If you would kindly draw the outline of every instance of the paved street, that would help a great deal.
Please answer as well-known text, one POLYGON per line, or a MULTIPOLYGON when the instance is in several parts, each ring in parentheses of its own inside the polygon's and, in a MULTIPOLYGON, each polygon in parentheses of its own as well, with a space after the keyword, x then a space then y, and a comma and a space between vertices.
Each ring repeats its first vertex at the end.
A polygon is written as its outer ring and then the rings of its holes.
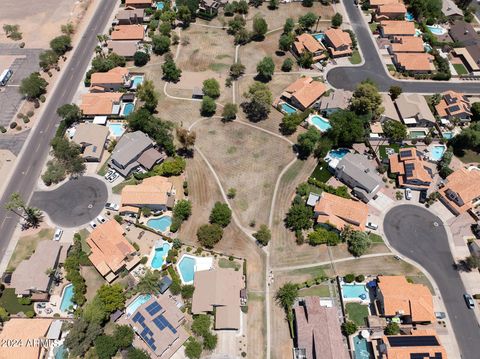
POLYGON ((327 75, 327 80, 333 87, 338 88, 353 90, 358 83, 366 79, 371 79, 378 85, 380 90, 386 92, 393 85, 401 86, 404 92, 433 93, 442 92, 448 90, 453 90, 465 93, 480 93, 480 82, 471 82, 467 81, 461 82, 421 81, 398 81, 393 79, 387 74, 385 66, 380 58, 375 44, 370 33, 370 30, 362 16, 360 8, 356 6, 352 0, 345 0, 343 2, 355 34, 357 38, 358 44, 362 51, 365 59, 365 64, 359 67, 336 67, 329 71, 327 75))
POLYGON ((480 329, 474 313, 466 307, 463 297, 465 289, 458 272, 453 266, 454 262, 448 242, 447 234, 440 219, 426 209, 411 205, 400 205, 392 209, 386 214, 383 226, 385 234, 389 242, 398 252, 423 266, 432 276, 438 285, 450 319, 463 359, 477 359, 480 352, 480 329), (433 225, 436 221, 438 226, 433 225))
POLYGON ((57 126, 60 120, 56 114, 56 109, 66 103, 70 103, 86 70, 97 42, 96 35, 102 33, 116 4, 116 0, 104 0, 99 3, 97 10, 89 24, 87 30, 73 52, 68 55, 71 59, 68 65, 62 69, 63 75, 53 93, 46 94, 50 99, 34 130, 31 141, 26 144, 24 155, 18 158, 17 166, 8 184, 0 201, 0 257, 3 257, 18 221, 18 217, 5 210, 4 206, 12 192, 19 192, 26 199, 30 198, 40 174, 50 146, 50 142, 54 135, 57 126))

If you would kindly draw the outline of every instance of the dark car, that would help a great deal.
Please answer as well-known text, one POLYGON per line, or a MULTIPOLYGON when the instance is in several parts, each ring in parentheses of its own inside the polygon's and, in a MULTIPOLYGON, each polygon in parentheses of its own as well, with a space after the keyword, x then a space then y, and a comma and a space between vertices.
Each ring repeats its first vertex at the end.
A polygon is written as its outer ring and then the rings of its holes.
POLYGON ((426 202, 427 198, 427 192, 425 191, 420 191, 419 200, 419 202, 423 204, 424 203, 426 202))
POLYGON ((473 309, 474 307, 474 301, 471 295, 467 294, 464 294, 463 296, 467 306, 469 309, 473 309))

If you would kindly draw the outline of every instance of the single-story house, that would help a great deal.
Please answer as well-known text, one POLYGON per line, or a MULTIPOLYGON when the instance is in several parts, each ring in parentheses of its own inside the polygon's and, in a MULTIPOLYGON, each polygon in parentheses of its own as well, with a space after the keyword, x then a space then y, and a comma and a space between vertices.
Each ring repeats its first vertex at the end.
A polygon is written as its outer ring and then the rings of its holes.
POLYGON ((140 305, 127 319, 128 323, 143 342, 143 346, 148 350, 149 357, 154 358, 170 358, 178 351, 189 337, 189 335, 183 326, 185 322, 185 316, 177 306, 174 300, 165 295, 152 296, 145 302, 140 305))
POLYGON ((350 56, 352 53, 352 40, 348 32, 338 28, 330 28, 325 31, 325 36, 324 40, 328 47, 330 55, 334 58, 345 56, 350 56))
POLYGON ((116 278, 122 270, 130 270, 136 266, 140 261, 140 257, 136 255, 136 250, 124 236, 125 232, 121 225, 115 220, 112 219, 96 227, 90 234, 86 241, 91 250, 89 257, 90 260, 100 274, 110 283, 116 278))
POLYGON ((425 164, 421 156, 414 147, 409 147, 407 148, 401 148, 398 153, 393 154, 389 156, 390 170, 391 174, 397 174, 398 186, 404 188, 410 188, 414 190, 428 190, 431 184, 433 176, 431 171, 425 164))
MULTIPOLYGON (((458 215, 472 210, 474 206, 478 204, 480 200, 480 170, 473 168, 469 170, 462 168, 457 170, 448 176, 445 181, 445 185, 439 191, 441 201, 453 214, 458 215)), ((472 214, 476 217, 479 215, 472 214)))
POLYGON ((145 30, 143 25, 137 25, 119 25, 114 27, 110 35, 111 36, 111 40, 116 41, 133 41, 131 40, 143 41, 145 34, 145 30))
POLYGON ((125 7, 138 8, 149 8, 153 7, 153 0, 125 0, 125 7))
POLYGON ((396 20, 384 20, 380 22, 380 33, 382 37, 391 38, 401 36, 415 36, 415 29, 414 22, 412 22, 401 20, 402 21, 396 20))
MULTIPOLYGON (((324 83, 314 80, 310 77, 303 77, 298 79, 287 87, 280 98, 290 103, 297 108, 303 111, 313 105, 326 91, 326 87, 324 83)), ((277 100, 274 102, 278 102, 278 98, 277 100)))
POLYGON ((403 2, 400 0, 371 0, 369 1, 370 5, 370 8, 375 9, 383 5, 392 4, 397 4, 403 2))
POLYGON ((82 147, 82 156, 86 161, 91 162, 98 162, 100 161, 104 151, 105 143, 109 135, 109 131, 108 127, 94 124, 90 123, 80 123, 76 128, 72 141, 82 147))
POLYGON ((351 188, 354 195, 366 203, 371 199, 375 199, 379 190, 380 190, 382 181, 380 177, 377 175, 375 170, 365 156, 350 152, 339 161, 335 169, 335 177, 351 188))
POLYGON ((451 20, 453 20, 451 19, 459 20, 463 19, 464 15, 464 13, 463 12, 453 0, 442 0, 442 13, 451 20))
POLYGON ((435 70, 434 58, 431 54, 427 53, 395 53, 393 57, 393 62, 398 70, 404 72, 409 72, 418 74, 423 73, 429 73, 435 70))
POLYGON ((139 52, 139 41, 115 41, 109 40, 107 43, 108 49, 112 52, 117 54, 117 55, 125 57, 126 59, 130 59, 134 57, 134 55, 138 50, 139 52))
POLYGON ((450 120, 455 118, 460 120, 463 122, 469 122, 472 115, 470 101, 464 94, 460 93, 450 90, 442 94, 442 98, 438 104, 435 107, 437 113, 440 118, 450 120))
POLYGON ((377 9, 375 13, 375 17, 376 21, 385 20, 404 20, 407 9, 403 3, 392 3, 390 4, 386 4, 380 5, 377 9))
POLYGON ((292 47, 293 53, 299 58, 303 53, 307 52, 312 54, 314 63, 326 59, 327 57, 325 53, 326 51, 325 47, 316 39, 315 39, 313 35, 306 33, 301 34, 296 37, 292 47))
POLYGON ((383 113, 380 116, 380 121, 383 122, 390 120, 396 121, 400 121, 400 118, 394 103, 389 94, 385 93, 381 93, 382 99, 382 105, 384 109, 383 113))
POLYGON ((224 329, 231 330, 238 330, 241 326, 241 312, 240 308, 241 304, 240 292, 245 286, 242 272, 229 269, 218 268, 205 271, 199 271, 195 273, 194 282, 195 289, 192 300, 192 314, 198 314, 215 312, 215 329, 220 330, 224 329))
MULTIPOLYGON (((160 176, 156 176, 152 177, 146 178, 140 184, 134 185, 128 185, 123 188, 121 194, 121 207, 135 207, 140 209, 144 207, 154 210, 165 210, 173 207, 175 200, 175 190, 172 183, 168 178, 160 176)), ((120 208, 120 212, 122 212, 122 208, 120 208)))
POLYGON ((209 14, 213 15, 217 14, 220 7, 224 7, 228 2, 228 0, 200 0, 199 3, 199 10, 209 14))
POLYGON ((115 17, 117 20, 119 25, 123 25, 142 24, 144 20, 145 14, 145 10, 141 8, 137 8, 139 9, 127 9, 121 10, 117 13, 115 17))
MULTIPOLYGON (((450 26, 449 33, 450 37, 455 41, 462 44, 462 45, 465 50, 471 56, 467 57, 465 55, 461 56, 462 60, 469 60, 464 62, 465 66, 471 71, 479 71, 478 67, 480 63, 480 36, 472 25, 464 21, 456 21, 450 26)), ((459 51, 461 49, 454 49, 455 52, 459 51)))
POLYGON ((66 253, 69 246, 57 241, 49 240, 43 240, 38 243, 34 253, 29 258, 22 261, 20 263, 12 274, 11 281, 11 287, 15 288, 15 294, 18 296, 29 296, 36 293, 48 295, 55 276, 55 272, 59 264, 63 263, 66 257, 66 253))
POLYGON ((100 87, 107 91, 117 91, 121 88, 127 87, 128 81, 130 77, 130 74, 128 69, 124 67, 116 67, 106 72, 97 72, 92 74, 90 82, 91 87, 100 87))
POLYGON ((365 225, 367 221, 368 213, 368 207, 365 203, 337 196, 323 191, 320 197, 314 208, 314 214, 317 223, 325 223, 333 226, 340 230, 341 230, 348 225, 357 230, 365 230, 365 225))
POLYGON ((470 46, 469 48, 464 47, 458 48, 454 48, 452 51, 453 54, 460 59, 470 73, 478 74, 480 71, 480 60, 476 60, 476 59, 472 57, 472 54, 480 54, 480 47, 478 48, 470 46))
POLYGON ((315 105, 315 108, 321 112, 325 116, 331 115, 333 113, 342 109, 346 109, 349 105, 351 98, 353 94, 351 91, 341 90, 343 89, 338 89, 334 91, 331 91, 328 95, 321 97, 315 105))
POLYGON ((434 116, 430 109, 424 96, 414 93, 409 94, 403 93, 396 99, 395 104, 402 121, 407 127, 433 127, 436 121, 434 116))
POLYGON ((400 53, 423 53, 425 52, 423 40, 421 37, 403 36, 395 37, 389 47, 389 51, 391 54, 400 53))
POLYGON ((302 299, 293 307, 295 331, 294 359, 318 358, 327 359, 346 359, 350 358, 346 348, 340 328, 340 323, 338 315, 338 308, 321 306, 319 297, 309 296, 302 299))
POLYGON ((383 336, 378 346, 379 350, 380 359, 399 358, 424 358, 447 359, 447 354, 445 348, 441 345, 438 337, 434 329, 418 329, 413 331, 408 335, 401 335, 383 336))
POLYGON ((91 93, 87 93, 82 96, 82 101, 80 105, 80 109, 82 110, 82 114, 87 117, 102 116, 102 115, 109 116, 111 115, 118 116, 120 115, 121 107, 121 101, 124 94, 120 92, 93 92, 91 93))

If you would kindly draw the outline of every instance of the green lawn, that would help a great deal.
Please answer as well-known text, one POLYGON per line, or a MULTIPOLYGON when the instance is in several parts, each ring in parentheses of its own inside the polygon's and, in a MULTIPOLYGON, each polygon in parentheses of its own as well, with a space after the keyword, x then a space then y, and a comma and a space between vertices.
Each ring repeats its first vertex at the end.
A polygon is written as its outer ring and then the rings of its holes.
POLYGON ((388 71, 396 71, 396 69, 395 65, 391 64, 387 64, 387 67, 388 71))
POLYGON ((135 185, 141 182, 133 177, 132 177, 128 179, 115 186, 112 188, 112 192, 115 194, 120 194, 123 188, 127 185, 135 185))
POLYGON ((105 176, 108 171, 108 159, 107 159, 97 172, 97 174, 101 176, 105 176))
POLYGON ((322 182, 325 183, 332 177, 332 175, 330 171, 328 171, 328 165, 325 161, 321 160, 319 162, 312 173, 310 177, 322 182))
POLYGON ((307 274, 312 276, 312 278, 322 277, 326 275, 325 270, 325 268, 329 268, 329 265, 324 265, 322 266, 318 266, 314 267, 297 269, 291 271, 290 270, 288 274, 294 276, 299 275, 303 275, 307 274))
MULTIPOLYGON (((391 148, 397 153, 399 152, 400 146, 397 144, 389 144, 387 145, 383 145, 379 146, 379 154, 381 159, 384 159, 388 157, 388 156, 386 153, 386 148, 391 148)), ((407 146, 402 146, 402 148, 414 147, 416 146, 409 145, 405 145, 407 146)))
POLYGON ((16 314, 20 312, 26 313, 28 311, 33 311, 33 304, 25 305, 21 305, 18 301, 18 299, 15 293, 15 288, 6 288, 3 292, 2 296, 0 298, 0 306, 6 309, 8 313, 12 314, 16 314))
POLYGON ((379 235, 374 233, 370 233, 369 236, 370 239, 372 243, 384 243, 383 237, 379 235))
POLYGON ((373 22, 369 24, 369 27, 372 33, 373 33, 377 30, 378 26, 378 23, 374 22, 373 22))
POLYGON ((348 315, 349 319, 356 323, 359 326, 364 326, 365 324, 365 319, 368 315, 368 309, 366 305, 362 305, 358 303, 347 303, 346 306, 346 311, 348 315))
POLYGON ((219 267, 222 268, 231 268, 237 270, 238 270, 241 268, 241 264, 240 264, 235 261, 231 261, 227 259, 223 258, 220 258, 218 262, 219 267))
POLYGON ((464 75, 469 73, 465 66, 462 64, 453 64, 453 66, 458 75, 464 75))
POLYGON ((352 64, 360 64, 362 60, 361 56, 360 55, 358 50, 354 50, 351 57, 350 56, 349 60, 351 63, 352 64))
POLYGON ((90 233, 89 232, 87 229, 83 229, 78 232, 79 236, 80 234, 81 240, 82 249, 88 256, 91 252, 91 250, 90 248, 86 242, 86 240, 88 237, 90 233))
POLYGON ((462 155, 461 156, 457 154, 456 153, 457 156, 461 161, 465 163, 480 162, 480 153, 474 152, 476 151, 466 149, 462 151, 462 155))
POLYGON ((299 294, 300 297, 307 296, 329 297, 330 297, 330 293, 329 288, 327 285, 318 285, 308 288, 300 289, 299 294))

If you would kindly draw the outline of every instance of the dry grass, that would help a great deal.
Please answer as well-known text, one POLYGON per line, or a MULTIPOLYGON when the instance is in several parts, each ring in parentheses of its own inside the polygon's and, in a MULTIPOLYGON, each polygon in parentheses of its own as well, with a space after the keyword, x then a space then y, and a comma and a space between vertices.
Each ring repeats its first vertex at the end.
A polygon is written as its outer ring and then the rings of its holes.
POLYGON ((87 289, 86 295, 87 301, 91 301, 95 295, 97 291, 102 285, 107 283, 103 278, 93 266, 85 266, 81 268, 81 274, 86 281, 87 289))
POLYGON ((38 243, 42 240, 49 240, 53 238, 54 230, 53 228, 43 228, 38 233, 26 236, 20 237, 14 250, 7 267, 9 271, 12 270, 12 271, 18 266, 20 262, 30 257, 35 251, 38 243))

